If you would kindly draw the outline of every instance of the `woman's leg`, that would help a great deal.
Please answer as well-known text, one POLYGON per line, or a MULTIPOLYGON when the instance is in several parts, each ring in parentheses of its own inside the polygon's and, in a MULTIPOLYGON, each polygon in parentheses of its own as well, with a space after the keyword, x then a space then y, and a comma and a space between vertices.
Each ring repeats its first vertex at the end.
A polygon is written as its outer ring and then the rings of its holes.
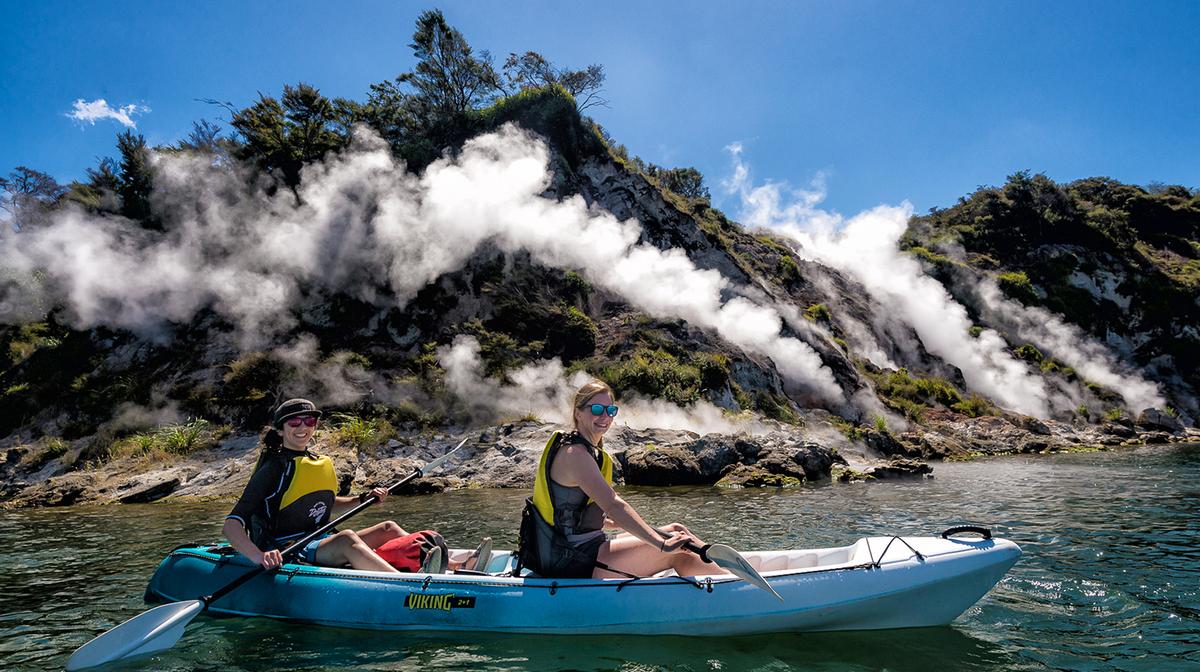
POLYGON ((317 548, 314 557, 318 565, 337 567, 348 563, 355 569, 391 572, 398 572, 395 568, 377 555, 368 544, 353 531, 345 530, 324 539, 317 548))
POLYGON ((375 549, 387 542, 408 533, 393 521, 386 521, 364 529, 356 531, 357 536, 372 549, 375 549))
MULTIPOLYGON (((598 561, 610 567, 639 576, 648 576, 672 567, 680 576, 692 576, 725 573, 722 569, 713 564, 703 562, 697 555, 687 552, 667 554, 631 535, 622 535, 601 545, 597 557, 598 561)), ((593 569, 593 578, 623 578, 620 574, 597 568, 593 569)))

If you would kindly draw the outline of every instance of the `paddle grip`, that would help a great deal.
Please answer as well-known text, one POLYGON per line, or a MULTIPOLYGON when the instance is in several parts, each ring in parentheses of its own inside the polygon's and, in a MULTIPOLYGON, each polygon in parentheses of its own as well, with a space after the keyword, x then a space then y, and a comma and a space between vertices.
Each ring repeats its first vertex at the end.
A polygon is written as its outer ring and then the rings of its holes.
POLYGON ((691 542, 687 542, 684 546, 685 549, 694 553, 700 557, 705 563, 712 563, 707 554, 708 549, 711 548, 712 544, 707 544, 702 547, 700 547, 691 542))

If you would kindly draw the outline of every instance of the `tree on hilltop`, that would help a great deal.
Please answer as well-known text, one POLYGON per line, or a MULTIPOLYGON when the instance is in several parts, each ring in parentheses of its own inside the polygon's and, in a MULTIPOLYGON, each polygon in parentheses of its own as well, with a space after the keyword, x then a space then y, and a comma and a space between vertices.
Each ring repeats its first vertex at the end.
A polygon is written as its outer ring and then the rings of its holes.
POLYGON ((54 204, 67 192, 67 188, 60 185, 51 175, 23 166, 19 166, 6 178, 0 176, 0 209, 9 214, 12 229, 18 231, 40 223, 47 209, 54 204))
POLYGON ((129 129, 117 135, 117 144, 121 159, 119 165, 117 191, 121 199, 121 214, 131 219, 141 222, 148 228, 160 228, 151 219, 149 196, 152 189, 152 178, 149 163, 149 157, 145 138, 140 134, 135 134, 129 129))
POLYGON ((483 50, 477 57, 463 35, 448 24, 440 10, 428 10, 419 15, 411 46, 418 62, 413 72, 400 75, 396 81, 411 84, 417 91, 417 98, 427 109, 429 116, 443 118, 465 113, 490 100, 500 88, 499 78, 493 66, 489 52, 483 50))
POLYGON ((342 148, 347 138, 335 130, 339 120, 334 104, 311 85, 301 83, 295 86, 285 85, 281 101, 260 93, 258 101, 253 105, 234 114, 230 124, 241 135, 243 143, 235 152, 239 158, 255 160, 264 171, 279 170, 288 186, 298 185, 300 169, 306 163, 322 159, 328 152, 342 148))
POLYGON ((575 98, 577 110, 581 111, 594 106, 607 107, 608 101, 600 96, 605 76, 602 65, 592 64, 581 70, 574 70, 556 67, 540 54, 533 51, 528 51, 519 56, 514 53, 510 54, 503 67, 509 87, 514 90, 518 90, 555 85, 561 86, 575 98))

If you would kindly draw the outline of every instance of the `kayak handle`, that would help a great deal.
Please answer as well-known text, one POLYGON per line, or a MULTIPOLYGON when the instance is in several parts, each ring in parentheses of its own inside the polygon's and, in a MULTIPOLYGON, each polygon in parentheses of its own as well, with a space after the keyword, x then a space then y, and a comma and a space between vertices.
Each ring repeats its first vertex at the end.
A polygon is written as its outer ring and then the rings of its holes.
POLYGON ((941 533, 942 539, 948 539, 950 536, 962 533, 975 533, 981 535, 984 540, 990 540, 992 536, 990 529, 978 526, 970 525, 961 525, 948 528, 941 533))

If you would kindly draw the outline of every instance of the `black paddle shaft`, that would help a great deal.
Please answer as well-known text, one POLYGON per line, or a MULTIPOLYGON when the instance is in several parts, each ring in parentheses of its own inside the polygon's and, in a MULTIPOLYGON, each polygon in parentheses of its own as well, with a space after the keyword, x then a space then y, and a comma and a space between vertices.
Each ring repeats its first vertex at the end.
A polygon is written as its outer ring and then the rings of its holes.
MULTIPOLYGON (((281 554, 285 561, 293 557, 298 553, 309 543, 332 528, 354 516, 378 501, 376 496, 370 495, 360 504, 336 519, 320 527, 284 549, 281 554)), ((212 603, 259 575, 268 570, 260 565, 210 595, 199 598, 206 608, 212 603)), ((394 494, 396 490, 414 479, 423 475, 423 469, 417 469, 388 488, 389 494, 394 494)))

